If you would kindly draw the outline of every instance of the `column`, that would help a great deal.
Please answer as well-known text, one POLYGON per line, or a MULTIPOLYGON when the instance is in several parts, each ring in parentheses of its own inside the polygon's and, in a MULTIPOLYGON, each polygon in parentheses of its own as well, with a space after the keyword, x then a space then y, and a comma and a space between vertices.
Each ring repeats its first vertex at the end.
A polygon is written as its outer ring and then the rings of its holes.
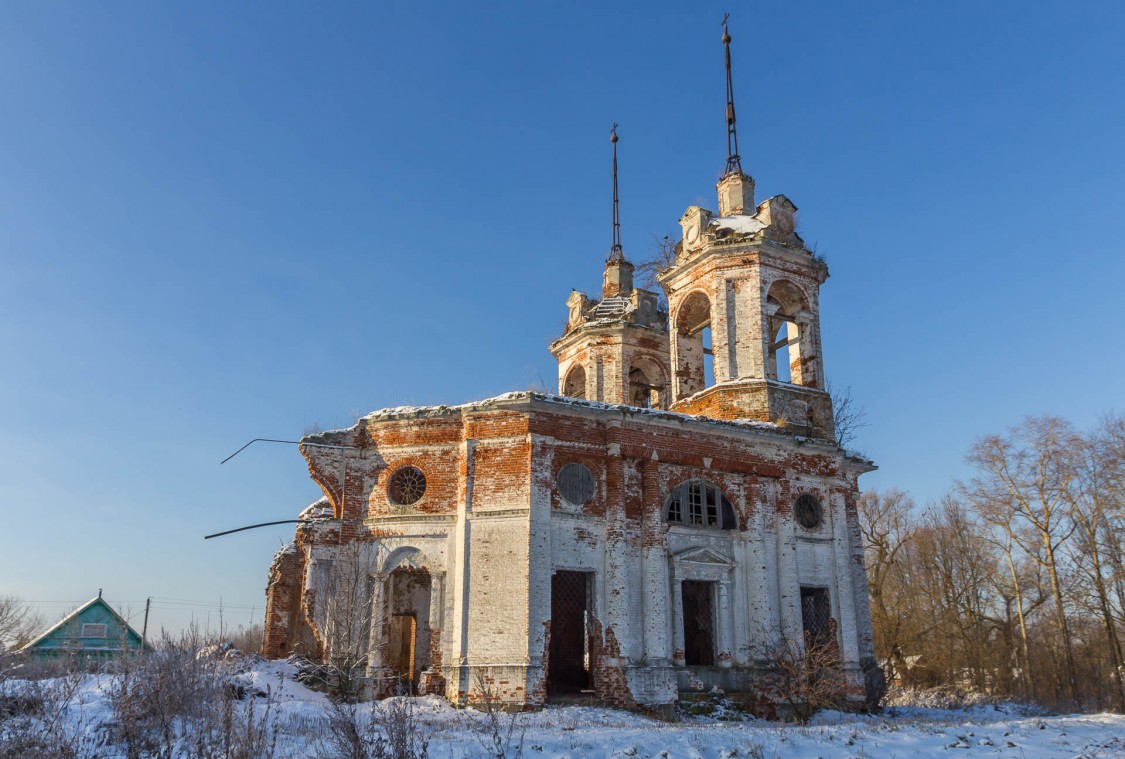
MULTIPOLYGON (((621 455, 619 443, 608 443, 607 448, 607 459, 605 557, 605 577, 604 588, 605 612, 604 627, 612 627, 617 641, 625 648, 631 639, 628 633, 628 606, 625 596, 628 587, 627 566, 627 539, 624 510, 624 460, 621 455)), ((610 435, 614 435, 615 427, 611 426, 609 430, 610 435)), ((622 656, 627 656, 626 652, 622 650, 622 656)))
POLYGON ((718 663, 720 667, 730 668, 732 666, 731 647, 732 617, 730 599, 730 572, 727 576, 718 583, 718 595, 719 618, 718 663))
POLYGON ((835 583, 839 608, 836 616, 838 623, 844 660, 848 667, 859 665, 859 654, 856 624, 856 603, 851 573, 851 553, 843 501, 840 496, 834 494, 829 497, 831 513, 834 548, 834 565, 835 583))
POLYGON ((643 628, 643 656, 648 664, 668 665, 672 657, 668 639, 669 617, 669 582, 662 516, 663 504, 658 485, 658 461, 650 459, 642 462, 642 531, 641 538, 642 602, 641 617, 643 628))
POLYGON ((682 587, 678 569, 673 574, 672 588, 673 592, 673 607, 672 611, 673 627, 673 643, 674 647, 673 660, 674 665, 678 667, 686 667, 685 644, 683 614, 682 587))

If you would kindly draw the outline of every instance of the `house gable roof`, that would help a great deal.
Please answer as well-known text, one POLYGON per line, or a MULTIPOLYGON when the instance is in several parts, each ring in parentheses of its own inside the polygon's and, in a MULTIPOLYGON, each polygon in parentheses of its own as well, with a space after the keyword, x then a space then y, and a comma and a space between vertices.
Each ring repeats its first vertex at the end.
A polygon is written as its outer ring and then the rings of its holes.
POLYGON ((88 639, 95 645, 82 645, 83 650, 120 650, 120 645, 106 645, 109 641, 117 642, 124 636, 126 640, 126 647, 141 647, 141 636, 129 625, 128 621, 103 599, 100 595, 83 604, 65 616, 61 620, 23 647, 20 651, 29 651, 39 649, 60 649, 66 646, 52 643, 73 640, 75 636, 65 637, 65 633, 72 624, 82 624, 88 622, 96 624, 107 623, 106 638, 88 639), (101 641, 101 645, 97 645, 96 641, 101 641))

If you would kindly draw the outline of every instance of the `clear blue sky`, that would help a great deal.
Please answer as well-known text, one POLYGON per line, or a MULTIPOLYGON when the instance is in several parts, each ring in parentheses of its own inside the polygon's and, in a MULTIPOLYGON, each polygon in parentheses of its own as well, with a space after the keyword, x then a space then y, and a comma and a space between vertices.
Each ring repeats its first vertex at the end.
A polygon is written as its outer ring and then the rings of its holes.
MULTIPOLYGON (((98 592, 136 614, 146 596, 261 607, 269 562, 289 526, 203 542, 204 533, 294 515, 319 495, 294 448, 257 446, 220 468, 219 461, 253 436, 296 438, 310 425, 347 426, 361 413, 391 405, 465 401, 556 379, 547 343, 560 332, 570 288, 596 290, 609 240, 609 126, 620 121, 622 220, 626 255, 642 259, 691 203, 711 207, 725 152, 719 3, 514 4, 10 3, 0 5, 0 454, 0 592, 54 603, 48 615, 98 592)), ((833 275, 821 292, 826 371, 869 409, 860 446, 882 466, 865 485, 907 488, 922 501, 937 498, 964 469, 962 456, 975 436, 1003 429, 1028 413, 1059 413, 1084 426, 1123 404, 1123 206, 1125 202, 1125 5, 1120 2, 730 3, 743 165, 757 180, 760 198, 783 192, 801 207, 803 237, 827 255, 833 275)), ((194 607, 156 603, 152 625, 178 628, 194 607)), ((227 611, 226 623, 249 621, 247 608, 227 611)))

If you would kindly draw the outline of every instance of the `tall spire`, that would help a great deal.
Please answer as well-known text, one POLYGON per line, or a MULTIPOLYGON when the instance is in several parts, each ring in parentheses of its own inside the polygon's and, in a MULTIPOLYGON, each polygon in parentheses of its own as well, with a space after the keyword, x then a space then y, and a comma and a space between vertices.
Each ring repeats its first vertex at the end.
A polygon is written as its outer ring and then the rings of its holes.
POLYGON ((612 191, 612 243, 608 261, 619 261, 624 260, 623 249, 621 244, 618 184, 617 146, 618 138, 616 131, 618 124, 614 123, 611 132, 611 142, 613 146, 612 191))
POLYGON ((733 173, 742 173, 739 154, 732 78, 730 44, 731 38, 727 26, 730 13, 725 13, 723 20, 723 35, 722 39, 725 51, 726 89, 727 100, 726 113, 728 148, 728 156, 724 175, 729 175, 733 173))

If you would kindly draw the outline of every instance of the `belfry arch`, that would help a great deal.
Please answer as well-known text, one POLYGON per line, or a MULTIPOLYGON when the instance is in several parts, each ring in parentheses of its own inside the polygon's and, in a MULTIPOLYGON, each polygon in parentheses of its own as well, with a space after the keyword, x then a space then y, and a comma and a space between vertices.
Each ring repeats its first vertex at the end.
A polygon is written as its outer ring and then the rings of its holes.
POLYGON ((674 383, 675 399, 682 399, 701 391, 708 386, 708 379, 713 385, 713 377, 708 376, 708 359, 712 354, 709 340, 712 315, 711 302, 707 294, 701 291, 696 291, 689 294, 681 303, 676 313, 673 334, 673 360, 675 364, 674 383))
POLYGON ((628 404, 646 408, 662 409, 667 408, 667 375, 666 370, 651 358, 643 357, 633 360, 628 375, 628 404))
POLYGON ((567 397, 582 399, 586 398, 586 392, 587 382, 585 368, 580 364, 576 364, 567 371, 563 384, 562 390, 562 394, 567 397))
POLYGON ((770 286, 766 301, 766 320, 769 326, 766 356, 766 375, 768 379, 814 388, 818 386, 815 353, 807 334, 811 326, 811 316, 807 299, 798 286, 786 280, 778 280, 770 286))

